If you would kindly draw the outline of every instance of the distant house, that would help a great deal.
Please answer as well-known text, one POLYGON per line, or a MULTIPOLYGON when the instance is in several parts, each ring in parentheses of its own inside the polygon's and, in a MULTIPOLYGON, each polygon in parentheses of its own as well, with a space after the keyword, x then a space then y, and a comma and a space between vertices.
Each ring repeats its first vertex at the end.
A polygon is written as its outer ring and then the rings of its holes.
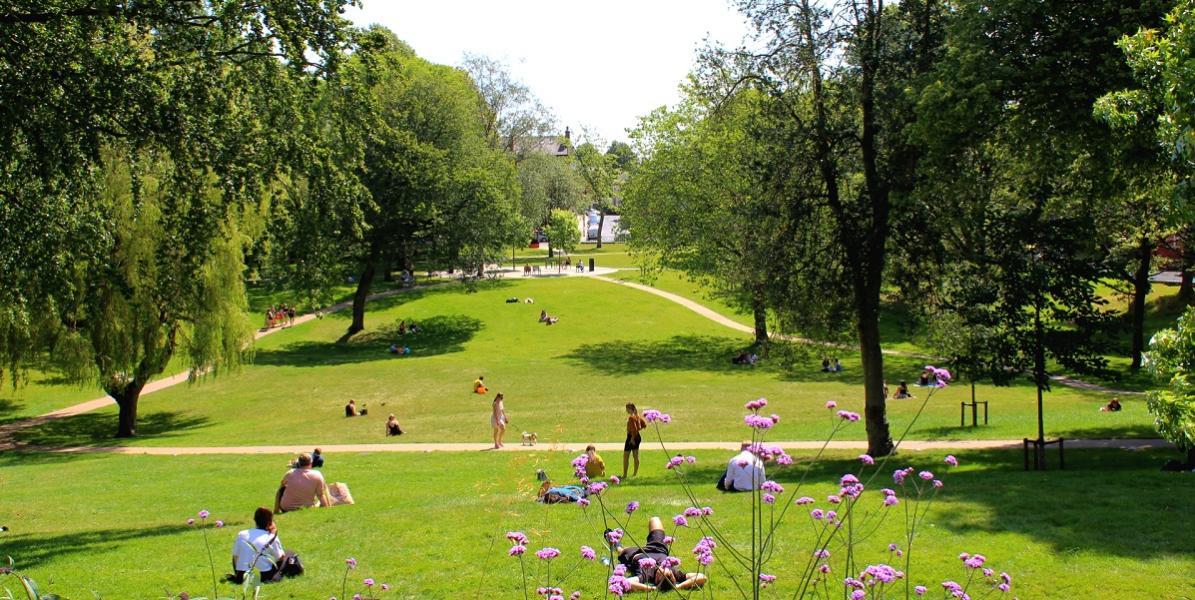
POLYGON ((560 136, 528 136, 517 139, 514 143, 516 153, 522 156, 533 153, 540 153, 552 156, 567 157, 571 153, 567 142, 571 140, 571 130, 566 126, 562 140, 560 136))

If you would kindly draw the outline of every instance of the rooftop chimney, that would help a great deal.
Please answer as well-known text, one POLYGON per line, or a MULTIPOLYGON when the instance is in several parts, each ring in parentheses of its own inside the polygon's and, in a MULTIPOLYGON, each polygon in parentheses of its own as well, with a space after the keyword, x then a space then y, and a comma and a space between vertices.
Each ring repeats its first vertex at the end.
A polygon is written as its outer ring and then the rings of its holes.
POLYGON ((571 132, 567 125, 564 133, 564 137, 568 140, 571 140, 571 132))

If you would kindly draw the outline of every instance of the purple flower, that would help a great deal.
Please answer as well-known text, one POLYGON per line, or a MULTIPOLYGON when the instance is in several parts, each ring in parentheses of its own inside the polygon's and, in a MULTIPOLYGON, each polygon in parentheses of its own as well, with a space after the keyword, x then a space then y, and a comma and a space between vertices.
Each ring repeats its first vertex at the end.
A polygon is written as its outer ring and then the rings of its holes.
POLYGON ((864 600, 866 597, 866 591, 857 589, 851 592, 851 600, 864 600))
POLYGON ((674 516, 672 520, 675 525, 681 527, 688 527, 688 519, 683 515, 679 514, 674 516))
POLYGON ((620 529, 614 529, 606 533, 606 537, 607 541, 611 544, 617 545, 621 540, 624 534, 624 532, 620 529))
POLYGON ((776 576, 770 574, 760 573, 759 576, 760 581, 762 582, 764 586, 774 582, 776 580, 776 576))
POLYGON ((773 494, 769 493, 764 493, 760 496, 762 501, 767 504, 775 504, 776 498, 773 494))
POLYGON ((894 552, 898 550, 898 545, 895 543, 890 543, 888 547, 890 552, 894 552))
POLYGON ((641 572, 656 567, 657 563, 654 559, 650 558, 643 558, 638 561, 638 564, 641 572))
POLYGON ((222 520, 216 520, 215 523, 215 527, 218 528, 223 528, 225 524, 222 520))
POLYGON ((827 501, 832 504, 838 504, 841 502, 841 498, 837 495, 830 495, 827 497, 827 501))
POLYGON ((580 548, 580 554, 582 558, 591 561, 596 559, 596 553, 591 547, 582 545, 580 548))
POLYGON ((852 422, 856 422, 860 420, 860 415, 856 413, 844 410, 840 410, 837 414, 839 418, 845 421, 852 422))
POLYGON ((782 486, 776 482, 772 480, 766 480, 761 485, 762 490, 779 494, 783 493, 784 490, 782 486))
POLYGON ((570 600, 579 600, 581 597, 581 593, 578 589, 577 591, 572 592, 569 597, 570 600))
POLYGON ((756 414, 749 414, 744 417, 744 421, 749 427, 761 430, 766 430, 771 428, 775 424, 773 420, 767 417, 763 417, 756 414))
POLYGON ((599 495, 609 486, 604 482, 595 482, 587 486, 587 492, 591 495, 599 495))
POLYGON ((587 507, 590 505, 590 501, 586 498, 582 498, 578 499, 577 504, 582 507, 587 507))
POLYGON ((636 511, 639 508, 640 504, 638 501, 633 501, 628 503, 624 511, 629 515, 636 511))
POLYGON ((837 403, 835 401, 831 400, 826 402, 825 407, 826 409, 831 410, 835 409, 837 407, 837 403))
POLYGON ((956 457, 952 455, 947 455, 944 460, 944 463, 952 467, 958 466, 958 461, 956 457))
POLYGON ((822 509, 813 509, 810 513, 810 515, 813 519, 818 520, 822 519, 825 513, 822 509))
POLYGON ((206 510, 200 510, 198 513, 198 517, 201 519, 205 519, 209 517, 210 516, 210 512, 206 510))
POLYGON ((188 518, 186 522, 189 525, 193 525, 195 522, 194 518, 188 518))
POLYGON ((558 549, 551 547, 546 547, 541 549, 536 552, 536 556, 542 560, 546 560, 545 561, 553 559, 560 555, 560 551, 558 549))
POLYGON ((381 585, 381 589, 384 591, 388 591, 390 589, 390 585, 386 583, 382 583, 381 585))
POLYGON ((666 469, 670 470, 683 463, 684 460, 683 456, 677 456, 670 458, 666 465, 666 469))
POLYGON ((363 584, 368 587, 372 587, 375 583, 374 579, 370 578, 367 578, 363 580, 363 584))
MULTIPOLYGON (((350 557, 345 560, 346 565, 348 569, 355 569, 357 565, 357 559, 350 557)), ((523 534, 518 534, 521 535, 523 534)))
MULTIPOLYGON (((521 532, 516 531, 506 532, 506 538, 514 544, 526 544, 528 538, 521 532)), ((356 560, 351 558, 347 560, 352 562, 348 563, 355 568, 356 565, 356 560)))
POLYGON ((508 552, 508 556, 519 556, 523 555, 526 551, 526 546, 521 544, 517 544, 512 546, 508 552))
POLYGON ((917 595, 921 596, 925 594, 927 592, 927 588, 924 586, 920 586, 920 585, 914 587, 914 591, 917 595))
POLYGON ((757 411, 767 405, 767 399, 762 397, 756 400, 750 401, 745 404, 745 408, 748 410, 757 411))
POLYGON ((670 546, 675 540, 676 539, 671 536, 666 535, 663 539, 663 543, 670 546))
POLYGON ((1010 586, 1006 583, 1002 583, 997 586, 997 588, 1002 592, 1007 592, 1010 590, 1010 586))
POLYGON ((794 504, 800 505, 804 505, 811 504, 816 501, 812 497, 804 496, 795 500, 794 504))
POLYGON ((831 569, 831 568, 828 564, 824 563, 823 563, 818 566, 818 571, 824 574, 826 574, 830 573, 831 569))
POLYGON ((652 409, 643 411, 643 418, 648 422, 653 422, 667 424, 671 422, 671 418, 668 414, 652 409))
POLYGON ((875 460, 868 454, 862 454, 858 456, 858 458, 862 464, 870 466, 875 464, 875 460))
POLYGON ((935 479, 932 482, 932 486, 935 488, 942 488, 944 484, 941 480, 935 479))
POLYGON ((610 484, 615 485, 619 485, 621 482, 620 478, 617 476, 612 475, 609 479, 610 484))
POLYGON ((829 551, 825 549, 819 549, 814 552, 813 556, 818 559, 828 559, 831 555, 829 551))
POLYGON ((894 495, 886 496, 882 504, 887 507, 895 505, 899 503, 898 498, 894 495))
POLYGON ((964 564, 969 568, 974 569, 978 569, 985 563, 986 559, 983 555, 976 554, 964 560, 964 564))
POLYGON ((934 477, 933 473, 929 471, 922 471, 917 475, 923 480, 928 481, 933 479, 934 477))
POLYGON ((702 507, 701 511, 703 516, 707 516, 712 515, 715 511, 711 508, 713 507, 706 506, 702 507))
POLYGON ((687 517, 698 517, 702 515, 701 509, 694 507, 689 507, 683 510, 683 515, 687 517))

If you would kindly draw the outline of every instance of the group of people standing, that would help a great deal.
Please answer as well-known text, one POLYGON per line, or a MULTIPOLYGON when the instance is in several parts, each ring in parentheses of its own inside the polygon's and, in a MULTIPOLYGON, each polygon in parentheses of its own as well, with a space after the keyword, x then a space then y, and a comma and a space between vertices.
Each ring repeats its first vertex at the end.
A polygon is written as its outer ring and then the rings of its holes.
POLYGON ((265 325, 264 329, 270 329, 277 326, 293 326, 295 321, 296 311, 295 307, 284 303, 276 306, 271 306, 267 308, 265 315, 265 325))

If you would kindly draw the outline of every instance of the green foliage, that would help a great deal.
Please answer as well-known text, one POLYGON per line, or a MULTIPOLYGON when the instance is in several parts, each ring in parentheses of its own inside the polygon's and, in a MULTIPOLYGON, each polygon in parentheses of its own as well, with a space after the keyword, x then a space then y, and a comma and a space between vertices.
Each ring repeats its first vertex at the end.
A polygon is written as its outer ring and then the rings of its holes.
POLYGON ((553 156, 542 153, 531 153, 518 163, 518 172, 522 191, 519 213, 528 224, 533 227, 545 223, 552 211, 558 209, 578 212, 583 208, 584 194, 584 186, 570 158, 553 156))
POLYGON ((562 209, 553 209, 550 214, 547 223, 544 227, 544 232, 547 236, 551 248, 565 255, 572 253, 579 244, 581 233, 578 224, 578 218, 576 213, 562 209))
POLYGON ((1166 389, 1149 392, 1148 407, 1162 436, 1182 449, 1195 449, 1195 308, 1189 308, 1177 321, 1174 328, 1158 332, 1151 340, 1147 363, 1152 374, 1166 385, 1166 389))

